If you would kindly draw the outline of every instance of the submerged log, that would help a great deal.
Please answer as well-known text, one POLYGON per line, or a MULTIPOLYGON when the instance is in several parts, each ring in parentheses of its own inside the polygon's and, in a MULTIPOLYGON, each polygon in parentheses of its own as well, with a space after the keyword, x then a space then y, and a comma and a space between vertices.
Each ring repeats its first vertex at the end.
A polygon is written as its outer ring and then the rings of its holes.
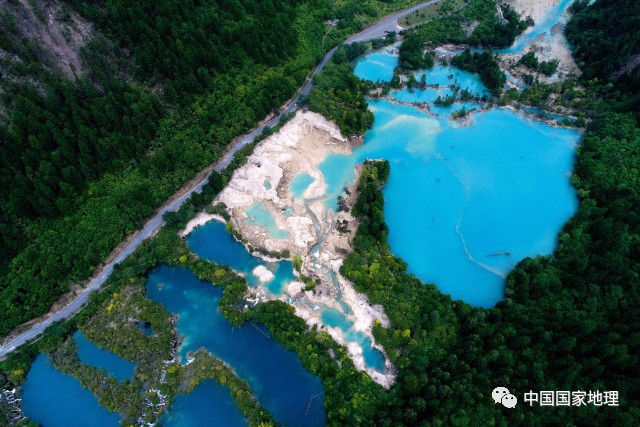
POLYGON ((488 255, 491 256, 500 256, 504 255, 505 256, 509 256, 510 254, 509 250, 504 252, 496 252, 488 255))

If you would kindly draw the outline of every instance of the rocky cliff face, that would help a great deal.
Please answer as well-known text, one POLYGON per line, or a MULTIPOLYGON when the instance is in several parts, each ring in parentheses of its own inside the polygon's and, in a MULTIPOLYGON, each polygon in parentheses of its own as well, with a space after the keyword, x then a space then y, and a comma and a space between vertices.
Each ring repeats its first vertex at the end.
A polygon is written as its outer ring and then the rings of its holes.
POLYGON ((40 61, 52 70, 57 70, 69 79, 74 79, 85 72, 81 56, 81 51, 91 36, 93 30, 92 25, 70 9, 67 5, 55 0, 32 1, 24 0, 0 0, 0 9, 3 14, 1 27, 3 35, 8 36, 14 43, 30 45, 39 56, 40 61))
MULTIPOLYGON (((44 92, 44 82, 43 71, 74 81, 87 73, 87 67, 83 60, 84 49, 94 33, 93 25, 81 17, 62 2, 55 0, 0 0, 0 95, 5 94, 10 83, 31 83, 44 92)), ((0 100, 0 118, 6 115, 5 100, 0 100)))

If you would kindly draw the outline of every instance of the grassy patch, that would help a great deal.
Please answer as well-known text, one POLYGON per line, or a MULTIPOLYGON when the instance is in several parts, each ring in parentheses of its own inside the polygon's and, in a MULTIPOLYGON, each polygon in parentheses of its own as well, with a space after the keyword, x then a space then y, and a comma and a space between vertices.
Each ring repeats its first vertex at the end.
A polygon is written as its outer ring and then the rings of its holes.
POLYGON ((399 20, 399 25, 405 28, 411 27, 428 22, 436 18, 450 14, 452 12, 463 8, 466 4, 466 0, 445 0, 426 7, 411 14, 399 20))

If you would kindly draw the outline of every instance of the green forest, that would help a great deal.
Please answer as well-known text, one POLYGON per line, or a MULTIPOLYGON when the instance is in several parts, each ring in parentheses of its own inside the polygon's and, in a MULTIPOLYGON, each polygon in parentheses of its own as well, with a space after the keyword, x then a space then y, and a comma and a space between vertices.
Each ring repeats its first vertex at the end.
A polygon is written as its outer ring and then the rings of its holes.
POLYGON ((487 51, 480 53, 472 53, 467 48, 464 52, 456 56, 451 59, 451 64, 461 69, 478 74, 483 82, 495 97, 500 95, 506 82, 506 76, 501 70, 491 51, 487 51))
POLYGON ((553 75, 558 68, 559 60, 545 61, 539 61, 535 53, 536 52, 531 51, 521 57, 518 63, 534 71, 537 71, 547 76, 553 75))
POLYGON ((510 46, 518 35, 534 22, 529 19, 521 19, 515 11, 507 4, 499 4, 506 22, 502 21, 496 12, 496 0, 475 0, 468 1, 464 7, 438 19, 419 25, 415 28, 416 37, 423 43, 433 47, 445 43, 466 43, 473 47, 496 48, 502 48, 510 46), (471 28, 470 23, 477 23, 470 35, 465 32, 465 28, 471 28))
POLYGON ((639 22, 640 0, 599 0, 590 7, 588 0, 578 0, 571 6, 576 13, 567 25, 565 33, 573 48, 573 54, 586 79, 597 79, 601 82, 616 82, 609 87, 608 105, 618 111, 640 111, 640 69, 637 65, 640 60, 640 34, 638 30, 639 22))
MULTIPOLYGON (((542 100, 557 90, 562 100, 581 106, 588 124, 578 150, 572 180, 579 199, 578 211, 562 228, 554 254, 524 259, 507 277, 504 300, 491 309, 476 308, 451 298, 407 272, 407 264, 390 252, 382 191, 395 166, 386 161, 366 161, 358 182, 358 198, 352 210, 360 226, 340 272, 374 303, 383 305, 392 327, 374 326, 374 335, 398 370, 398 380, 388 392, 354 367, 346 351, 325 332, 308 328, 287 303, 274 301, 240 312, 237 304, 246 290, 246 282, 225 268, 195 258, 176 233, 197 211, 218 211, 209 204, 254 147, 247 146, 222 174, 213 173, 209 185, 166 219, 167 226, 122 263, 84 311, 66 323, 55 324, 41 340, 2 361, 3 381, 19 385, 37 352, 51 353, 59 367, 75 374, 109 406, 123 410, 124 420, 135 419, 141 397, 137 393, 144 382, 156 381, 172 338, 165 311, 143 297, 146 275, 158 262, 190 268, 199 278, 225 287, 220 310, 235 325, 251 320, 263 323, 284 346, 298 353, 305 368, 322 379, 327 425, 399 426, 500 425, 595 425, 632 426, 640 423, 640 333, 640 66, 631 67, 640 50, 636 28, 640 18, 639 0, 598 0, 590 7, 587 0, 577 0, 566 32, 584 76, 558 85, 534 85, 520 95, 520 100, 542 100), (148 360, 149 371, 136 371, 135 388, 99 382, 100 373, 88 370, 71 357, 74 349, 68 337, 77 328, 128 360, 148 360), (494 404, 488 395, 497 384, 505 384, 520 395, 529 390, 618 390, 621 406, 553 408, 519 404, 511 410, 494 404), (131 326, 131 319, 150 322, 159 335, 149 340, 131 326), (103 332, 112 322, 124 331, 115 338, 103 332), (589 100, 572 99, 578 86, 584 87, 589 100), (105 309, 115 301, 122 301, 117 311, 105 309)), ((87 77, 69 82, 37 63, 37 55, 29 43, 17 43, 6 20, 0 21, 2 48, 29 60, 21 70, 46 86, 34 87, 24 81, 15 81, 2 91, 6 114, 0 127, 2 147, 2 185, 12 190, 2 195, 3 269, 0 284, 3 335, 22 322, 44 312, 69 284, 86 278, 116 244, 185 181, 217 158, 234 136, 246 130, 289 97, 326 49, 386 10, 387 4, 341 1, 199 2, 126 5, 115 0, 105 9, 83 2, 72 3, 79 12, 95 21, 105 36, 101 49, 117 46, 130 79, 119 79, 119 71, 96 67, 87 77), (163 43, 164 31, 215 31, 215 16, 241 16, 261 22, 271 31, 292 16, 298 27, 282 29, 297 42, 284 48, 279 59, 264 59, 259 32, 253 46, 236 45, 239 52, 219 63, 190 56, 177 45, 163 43), (191 61, 208 71, 199 74, 161 60, 164 47, 167 57, 191 61), (184 25, 167 27, 173 20, 134 18, 146 13, 175 14, 184 25), (345 17, 322 43, 325 18, 345 17), (176 101, 167 87, 190 98, 176 101), (83 145, 93 138, 105 144, 83 145), (106 87, 115 91, 107 100, 106 87), (272 83, 283 91, 272 93, 272 83), (52 173, 59 181, 46 181, 52 173)), ((529 24, 502 7, 509 25, 495 22, 494 1, 476 0, 460 11, 418 27, 406 55, 408 68, 428 58, 414 56, 414 45, 467 41, 472 45, 503 47, 529 24), (484 16, 469 38, 459 23, 484 16)), ((360 135, 374 123, 365 100, 370 86, 354 77, 349 62, 364 51, 358 46, 344 49, 316 80, 317 86, 307 99, 310 108, 337 122, 344 135, 360 135)), ((193 370, 173 368, 165 391, 189 390, 205 378, 229 378, 231 388, 245 393, 238 405, 254 425, 271 419, 252 399, 244 382, 222 368, 216 358, 200 354, 193 370)), ((499 82, 493 55, 463 52, 453 64, 499 82)), ((193 35, 179 40, 193 49, 225 47, 193 35)), ((216 37, 238 37, 240 24, 216 32, 216 37)), ((279 42, 265 33, 264 42, 272 49, 279 42)), ((539 67, 530 56, 522 65, 539 67)))
MULTIPOLYGON (((19 324, 43 314, 70 286, 86 280, 120 242, 137 229, 169 197, 197 173, 215 161, 234 137, 246 132, 291 97, 326 51, 354 32, 391 10, 411 4, 410 0, 378 1, 311 0, 254 2, 250 0, 181 2, 109 0, 105 3, 72 1, 62 4, 64 22, 72 21, 72 14, 93 23, 93 33, 80 53, 85 71, 70 79, 52 65, 38 41, 25 36, 15 4, 0 12, 0 49, 8 54, 0 57, 0 71, 3 76, 0 96, 0 186, 5 189, 0 195, 0 298, 3 314, 0 324, 0 336, 4 336, 19 324), (334 28, 327 25, 326 20, 342 18, 334 28)), ((33 1, 34 14, 42 20, 48 4, 33 1)))
MULTIPOLYGON (((508 277, 504 300, 491 309, 477 309, 440 293, 433 285, 421 283, 415 276, 406 273, 407 263, 392 255, 386 241, 388 232, 384 219, 384 201, 381 189, 394 168, 385 162, 367 164, 360 177, 358 201, 353 210, 361 223, 351 252, 340 271, 375 303, 383 304, 393 328, 375 327, 374 334, 399 370, 399 379, 389 393, 384 393, 376 384, 355 378, 343 385, 342 378, 318 369, 318 357, 322 360, 322 340, 316 332, 302 333, 304 327, 285 304, 275 303, 259 306, 254 316, 270 327, 275 336, 300 354, 305 366, 322 377, 327 397, 325 403, 331 425, 479 425, 544 425, 636 425, 640 419, 637 370, 640 345, 637 332, 640 328, 640 193, 640 122, 634 102, 639 94, 629 86, 630 76, 612 81, 608 74, 595 81, 588 75, 578 82, 573 80, 557 88, 566 98, 582 104, 591 120, 578 151, 573 180, 580 199, 580 209, 561 231, 557 248, 553 255, 523 260, 508 277), (614 390, 620 393, 620 407, 545 408, 520 404, 511 411, 497 406, 486 396, 496 383, 504 383, 521 393, 531 390, 614 390), (586 85, 586 99, 575 98, 577 84, 586 85), (342 399, 331 399, 334 388, 341 388, 342 399)), ((484 60, 465 52, 458 61, 476 66, 484 60)), ((636 21, 640 9, 618 9, 615 14, 634 14, 636 21)), ((582 9, 574 19, 592 11, 582 9)), ((608 43, 622 46, 622 42, 614 39, 608 43)))
POLYGON ((360 216, 361 225, 354 243, 355 251, 347 257, 342 272, 375 303, 382 303, 392 322, 392 329, 376 328, 374 333, 400 370, 399 380, 374 418, 388 421, 377 425, 413 425, 419 420, 428 419, 432 425, 471 425, 476 417, 491 423, 591 425, 635 425, 640 417, 636 390, 640 383, 635 373, 640 352, 637 331, 640 326, 639 259, 639 206, 640 127, 630 114, 604 114, 591 125, 580 148, 574 181, 581 199, 579 211, 563 230, 554 256, 523 260, 508 277, 505 300, 488 310, 474 308, 443 295, 434 286, 424 284, 406 272, 406 263, 391 254, 386 239, 387 231, 383 218, 383 198, 380 189, 389 171, 388 164, 380 164, 360 179, 361 199, 353 210, 360 216), (620 392, 621 406, 616 408, 594 407, 566 411, 520 405, 506 412, 494 406, 486 395, 496 382, 507 383, 516 390, 616 390, 620 392))

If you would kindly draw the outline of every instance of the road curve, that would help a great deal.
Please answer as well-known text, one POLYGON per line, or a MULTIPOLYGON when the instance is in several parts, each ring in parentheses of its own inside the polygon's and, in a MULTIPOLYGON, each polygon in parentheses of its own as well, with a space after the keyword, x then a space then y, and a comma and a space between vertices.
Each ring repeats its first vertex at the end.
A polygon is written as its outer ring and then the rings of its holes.
POLYGON ((379 38, 383 38, 390 32, 397 32, 402 29, 398 24, 398 20, 405 17, 410 14, 440 1, 441 0, 432 0, 399 12, 373 25, 362 32, 351 37, 344 42, 347 44, 351 44, 357 42, 364 42, 379 38))
MULTIPOLYGON (((136 249, 142 241, 154 235, 163 224, 163 216, 166 212, 175 211, 195 192, 201 192, 203 186, 209 181, 205 178, 184 194, 157 212, 114 259, 106 265, 70 303, 46 319, 36 324, 26 331, 3 343, 0 347, 0 359, 4 358, 11 352, 21 345, 37 337, 49 326, 54 322, 68 318, 77 313, 87 302, 91 292, 99 289, 113 271, 115 265, 120 263, 136 249)), ((311 77, 305 84, 297 97, 279 114, 236 141, 223 157, 217 163, 214 169, 219 172, 228 166, 236 152, 250 143, 268 127, 272 127, 279 123, 282 116, 297 110, 300 95, 308 95, 313 87, 313 81, 311 77)), ((346 44, 368 41, 373 39, 385 37, 388 32, 400 30, 397 22, 400 18, 439 1, 440 0, 432 0, 397 13, 379 22, 346 40, 346 44)), ((336 47, 329 51, 315 69, 314 75, 320 73, 332 57, 338 47, 336 47)))

